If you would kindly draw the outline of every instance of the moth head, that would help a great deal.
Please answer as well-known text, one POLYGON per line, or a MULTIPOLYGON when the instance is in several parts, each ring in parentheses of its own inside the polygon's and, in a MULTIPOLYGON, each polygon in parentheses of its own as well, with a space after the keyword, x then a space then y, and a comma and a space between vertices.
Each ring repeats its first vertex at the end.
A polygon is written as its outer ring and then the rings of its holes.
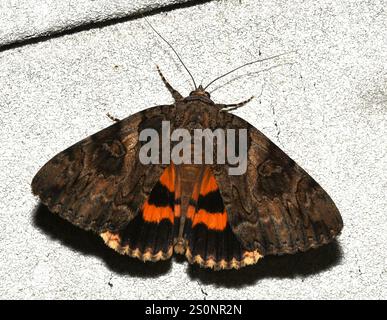
POLYGON ((189 96, 200 96, 205 97, 209 99, 210 99, 210 94, 206 91, 205 90, 202 85, 199 85, 198 88, 190 92, 189 96))

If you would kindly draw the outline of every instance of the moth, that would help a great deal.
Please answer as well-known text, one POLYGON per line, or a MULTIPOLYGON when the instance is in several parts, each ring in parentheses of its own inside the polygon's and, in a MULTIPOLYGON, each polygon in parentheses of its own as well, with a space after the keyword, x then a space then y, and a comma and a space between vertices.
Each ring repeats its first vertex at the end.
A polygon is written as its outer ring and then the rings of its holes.
POLYGON ((185 255, 189 263, 216 270, 225 269, 235 269, 254 264, 266 255, 292 254, 329 243, 339 234, 344 224, 339 212, 333 201, 320 185, 268 138, 245 120, 229 112, 246 104, 250 99, 240 103, 228 105, 215 103, 202 85, 198 86, 185 98, 170 85, 158 68, 162 80, 174 99, 174 104, 156 106, 137 113, 115 123, 101 131, 77 143, 56 155, 41 168, 32 181, 32 192, 54 213, 83 229, 93 231, 101 237, 107 245, 120 253, 146 261, 156 261, 168 259, 175 253, 185 255), (192 131, 196 129, 245 129, 247 133, 246 172, 238 175, 229 175, 230 163, 194 164, 157 163, 143 164, 139 159, 139 154, 144 142, 138 138, 144 129, 152 129, 159 133, 164 121, 170 122, 171 130, 182 128, 192 131))

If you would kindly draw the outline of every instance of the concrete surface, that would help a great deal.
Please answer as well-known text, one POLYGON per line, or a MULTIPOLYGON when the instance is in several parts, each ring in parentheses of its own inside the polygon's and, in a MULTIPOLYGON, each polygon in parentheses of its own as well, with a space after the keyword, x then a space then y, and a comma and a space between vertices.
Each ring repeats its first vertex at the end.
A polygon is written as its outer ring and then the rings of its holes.
POLYGON ((262 96, 236 112, 270 137, 314 177, 332 196, 343 216, 345 227, 337 243, 296 256, 267 257, 258 265, 235 272, 212 272, 190 267, 184 259, 145 265, 133 259, 122 257, 104 246, 100 239, 67 223, 40 207, 30 191, 31 179, 40 167, 55 154, 81 139, 111 124, 105 112, 121 118, 148 107, 172 101, 154 69, 158 63, 171 83, 185 95, 193 88, 187 75, 169 48, 155 35, 142 18, 54 38, 0 52, 0 135, 2 143, 0 158, 0 224, 2 232, 0 298, 92 298, 145 299, 150 298, 237 299, 302 299, 359 298, 386 299, 386 164, 386 62, 387 57, 385 1, 306 2, 302 1, 244 1, 215 1, 150 16, 149 20, 176 48, 197 79, 206 83, 226 70, 257 58, 297 50, 281 58, 248 67, 217 83, 212 96, 215 101, 232 103, 262 92, 262 96))
POLYGON ((189 0, 138 0, 134 1, 120 0, 53 0, 41 0, 37 1, 25 0, 8 0, 0 2, 0 47, 7 46, 29 40, 61 33, 68 32, 78 28, 85 29, 95 23, 114 23, 121 19, 139 16, 148 12, 154 12, 161 8, 167 8, 181 4, 185 4, 195 1, 189 0))

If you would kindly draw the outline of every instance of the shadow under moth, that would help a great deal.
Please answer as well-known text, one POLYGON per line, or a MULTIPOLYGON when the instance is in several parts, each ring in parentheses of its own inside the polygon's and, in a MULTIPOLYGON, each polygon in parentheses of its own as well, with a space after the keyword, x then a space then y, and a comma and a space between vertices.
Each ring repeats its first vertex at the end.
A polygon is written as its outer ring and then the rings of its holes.
MULTIPOLYGON (((207 90, 201 86, 195 88, 188 97, 184 97, 172 87, 158 70, 163 82, 174 98, 174 104, 156 106, 130 116, 79 142, 56 155, 41 168, 32 181, 32 190, 51 211, 81 228, 92 231, 101 236, 107 245, 120 253, 146 261, 155 261, 169 259, 173 253, 184 254, 190 263, 213 269, 237 269, 244 266, 254 264, 265 255, 291 254, 317 247, 330 242, 340 233, 343 223, 339 212, 332 200, 319 184, 269 139, 245 120, 228 112, 247 103, 250 99, 239 104, 229 105, 213 103, 207 90), (143 163, 139 159, 140 151, 145 142, 140 140, 142 130, 151 129, 160 134, 163 122, 169 122, 171 131, 182 128, 192 132, 196 129, 246 130, 246 170, 243 174, 231 175, 228 170, 233 166, 226 159, 225 163, 177 164, 172 161, 168 163, 143 163)), ((216 153, 215 138, 213 152, 216 153)))

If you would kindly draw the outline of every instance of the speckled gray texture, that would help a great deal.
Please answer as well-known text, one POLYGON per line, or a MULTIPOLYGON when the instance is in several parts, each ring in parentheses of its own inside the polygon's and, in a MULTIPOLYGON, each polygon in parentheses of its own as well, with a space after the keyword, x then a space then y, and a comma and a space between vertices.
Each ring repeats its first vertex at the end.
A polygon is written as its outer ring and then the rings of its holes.
POLYGON ((76 33, 0 52, 0 135, 2 144, 0 156, 0 224, 1 228, 0 297, 5 298, 94 298, 145 299, 149 298, 268 299, 386 298, 386 209, 387 205, 386 160, 387 133, 386 126, 386 64, 387 58, 385 1, 323 1, 315 2, 293 1, 217 1, 154 15, 148 19, 176 47, 198 81, 207 82, 230 68, 255 59, 297 50, 281 58, 246 68, 218 83, 212 96, 215 101, 229 103, 239 101, 252 95, 261 96, 236 112, 271 138, 314 177, 331 195, 342 214, 345 226, 338 243, 295 256, 267 257, 256 266, 235 272, 210 272, 190 267, 183 258, 151 265, 120 256, 104 246, 98 238, 74 227, 41 208, 30 190, 31 179, 40 167, 55 154, 81 139, 111 124, 105 112, 121 118, 148 107, 173 101, 156 74, 155 63, 159 64, 169 81, 185 95, 193 88, 187 75, 173 54, 141 19, 76 33))
POLYGON ((190 0, 137 0, 133 1, 123 0, 6 0, 0 2, 0 47, 10 45, 28 40, 69 31, 96 23, 104 23, 121 19, 133 17, 160 9, 190 3, 196 1, 190 0))

